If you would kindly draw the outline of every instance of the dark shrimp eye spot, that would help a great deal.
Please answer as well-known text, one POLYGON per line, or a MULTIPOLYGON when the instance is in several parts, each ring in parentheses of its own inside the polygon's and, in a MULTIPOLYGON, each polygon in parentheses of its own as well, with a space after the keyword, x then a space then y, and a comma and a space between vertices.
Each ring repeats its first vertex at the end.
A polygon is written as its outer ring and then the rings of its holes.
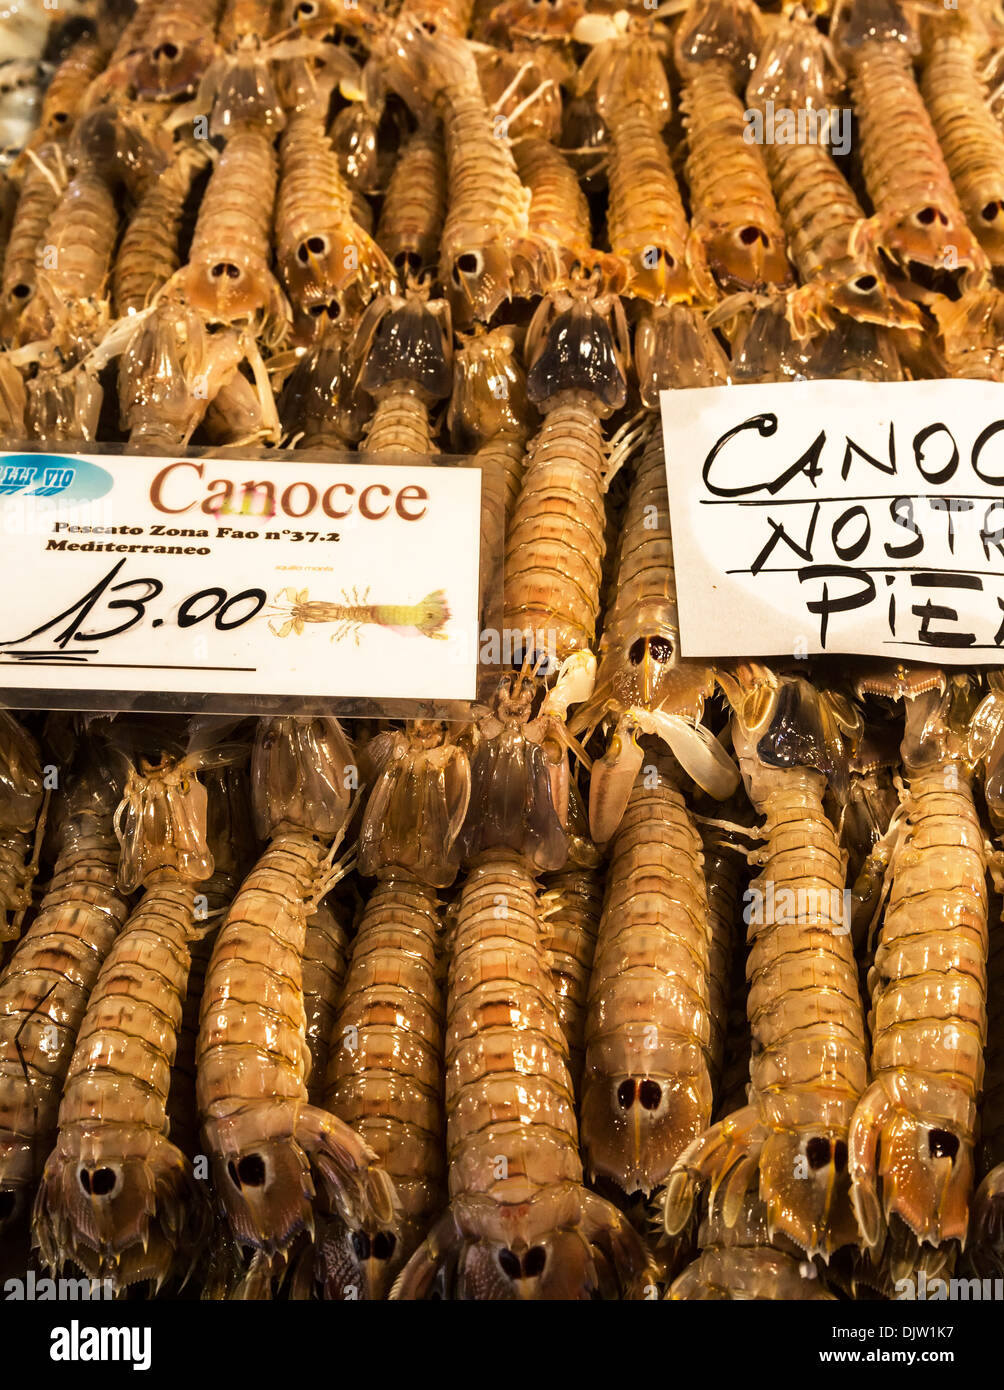
POLYGON ((366 1260, 370 1254, 370 1240, 368 1235, 364 1232, 357 1231, 352 1233, 351 1241, 353 1249, 357 1259, 361 1261, 366 1260))
POLYGON ((652 659, 661 664, 668 662, 671 658, 673 653, 673 645, 670 639, 663 636, 654 636, 649 638, 649 649, 652 659))
POLYGON ((63 111, 58 111, 54 113, 52 118, 54 122, 60 124, 65 123, 68 119, 68 113, 63 111))
POLYGON ((854 287, 858 292, 867 293, 875 289, 877 285, 877 278, 873 275, 864 275, 854 281, 854 287))
POLYGON ((749 246, 761 239, 762 235, 761 230, 755 226, 745 226, 739 233, 739 240, 745 245, 749 246))
POLYGON ((316 5, 305 1, 297 5, 293 12, 293 16, 294 20, 302 18, 310 18, 316 11, 316 5))
POLYGON ((546 1263, 546 1252, 542 1246, 532 1246, 523 1259, 523 1269, 525 1277, 537 1277, 542 1273, 546 1263))
POLYGON ((954 1161, 959 1149, 959 1139, 953 1134, 941 1129, 931 1129, 928 1134, 928 1145, 930 1158, 941 1158, 946 1157, 954 1161))
POLYGON ((645 1080, 640 1083, 639 1090, 639 1100, 643 1109, 653 1111, 657 1109, 661 1100, 661 1088, 658 1083, 651 1080, 645 1080))
POLYGON ((422 261, 420 255, 413 251, 401 251, 394 258, 394 266, 403 273, 410 273, 416 275, 422 270, 422 261))
POLYGON ((995 220, 1003 207, 1000 201, 991 201, 983 207, 980 214, 983 220, 989 222, 995 220))
POLYGON ((841 1172, 847 1167, 848 1153, 847 1144, 842 1140, 837 1140, 833 1146, 833 1161, 836 1172, 841 1172))
POLYGON ((933 224, 937 215, 936 210, 932 207, 925 207, 916 214, 916 220, 919 224, 927 226, 933 224))
POLYGON ((79 1174, 79 1179, 81 1186, 85 1193, 90 1194, 91 1190, 90 1172, 86 1169, 82 1169, 79 1174))
POLYGON ((831 1155, 830 1141, 826 1138, 817 1136, 810 1139, 806 1145, 806 1157, 811 1168, 815 1170, 825 1167, 830 1161, 831 1155))
POLYGON ((461 273, 467 275, 473 274, 477 272, 479 268, 479 257, 474 253, 467 252, 460 255, 456 262, 456 269, 461 273))
POLYGON ((31 293, 31 286, 22 282, 12 287, 11 294, 12 298, 23 300, 28 298, 31 293))
POLYGON ((640 665, 644 658, 646 650, 646 639, 642 637, 635 640, 631 645, 628 651, 628 659, 634 665, 640 665))
POLYGON ((326 239, 317 235, 307 238, 298 249, 298 259, 305 264, 309 261, 311 254, 317 256, 323 254, 327 247, 326 239))
POLYGON ((163 58, 172 63, 179 55, 179 48, 173 43, 168 41, 155 48, 152 55, 155 60, 159 60, 163 58))
POLYGON ((504 1274, 511 1279, 519 1278, 521 1274, 521 1267, 518 1259, 511 1250, 504 1248, 498 1252, 498 1262, 504 1274))
POLYGON ((211 275, 216 279, 220 279, 226 277, 234 280, 239 279, 241 273, 239 267, 231 263, 220 262, 214 265, 211 270, 211 275))
POLYGON ((633 1103, 635 1095, 635 1082, 631 1079, 627 1079, 620 1084, 616 1093, 619 1105, 624 1109, 630 1108, 633 1103))
POLYGON ((266 1177, 266 1169, 264 1161, 259 1154, 250 1154, 241 1158, 237 1165, 237 1172, 240 1186, 259 1187, 264 1185, 266 1177))
POLYGON ((374 1236, 371 1247, 373 1257, 382 1260, 390 1259, 396 1246, 396 1237, 391 1233, 381 1231, 374 1236))
POLYGON ((116 1184, 116 1177, 114 1171, 106 1167, 95 1170, 91 1176, 91 1190, 93 1195, 98 1196, 107 1195, 112 1192, 116 1184))

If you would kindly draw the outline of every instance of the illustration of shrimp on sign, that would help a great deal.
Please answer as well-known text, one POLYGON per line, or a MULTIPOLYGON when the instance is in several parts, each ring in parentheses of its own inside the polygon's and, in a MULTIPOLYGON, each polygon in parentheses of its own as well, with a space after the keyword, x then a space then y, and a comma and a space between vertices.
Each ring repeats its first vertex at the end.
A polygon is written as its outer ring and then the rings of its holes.
POLYGON ((448 640, 445 628, 451 617, 445 591, 441 589, 431 592, 416 604, 375 604, 369 602, 369 588, 361 594, 355 589, 342 592, 343 603, 310 599, 307 589, 298 590, 287 586, 277 596, 276 602, 284 601, 289 606, 278 608, 285 620, 278 627, 274 619, 270 619, 269 626, 278 637, 286 638, 293 632, 301 634, 306 623, 329 623, 337 625, 330 639, 340 641, 351 633, 358 647, 362 630, 368 624, 390 629, 403 635, 418 633, 433 639, 448 640))

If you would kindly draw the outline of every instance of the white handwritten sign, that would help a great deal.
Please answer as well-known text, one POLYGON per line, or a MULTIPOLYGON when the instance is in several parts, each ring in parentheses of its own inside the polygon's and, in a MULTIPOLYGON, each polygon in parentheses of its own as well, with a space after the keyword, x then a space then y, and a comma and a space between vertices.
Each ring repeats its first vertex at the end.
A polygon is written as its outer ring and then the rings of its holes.
POLYGON ((825 652, 885 656, 951 665, 1004 662, 1004 385, 962 380, 884 383, 830 380, 668 391, 661 398, 683 654, 690 656, 795 655, 825 652))
POLYGON ((450 700, 475 696, 478 657, 481 473, 475 468, 306 461, 291 454, 257 460, 0 453, 0 585, 5 596, 0 621, 0 699, 22 690, 213 695, 239 713, 245 696, 307 696, 450 700))

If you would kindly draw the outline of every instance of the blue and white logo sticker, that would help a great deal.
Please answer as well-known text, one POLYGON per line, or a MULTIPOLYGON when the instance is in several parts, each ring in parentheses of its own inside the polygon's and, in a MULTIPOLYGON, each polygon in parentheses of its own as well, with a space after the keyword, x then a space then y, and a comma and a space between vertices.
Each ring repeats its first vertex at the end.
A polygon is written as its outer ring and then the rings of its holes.
POLYGON ((112 475, 106 470, 84 459, 50 454, 12 454, 0 457, 0 498, 13 496, 56 497, 70 501, 92 501, 102 497, 111 491, 113 484, 112 475))

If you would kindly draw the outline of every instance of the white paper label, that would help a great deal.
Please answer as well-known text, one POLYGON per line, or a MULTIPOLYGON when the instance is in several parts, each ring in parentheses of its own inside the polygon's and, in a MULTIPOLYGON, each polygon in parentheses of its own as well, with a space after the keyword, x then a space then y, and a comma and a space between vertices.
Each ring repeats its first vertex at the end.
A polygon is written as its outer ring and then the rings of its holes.
POLYGON ((829 380, 668 391, 661 396, 682 646, 685 656, 803 655, 826 652, 890 657, 941 664, 996 664, 1004 651, 1004 385, 960 380, 884 383, 829 380))
POLYGON ((481 471, 458 467, 304 462, 292 456, 261 461, 0 453, 0 583, 4 597, 0 622, 0 687, 412 699, 471 699, 477 686, 481 471))

